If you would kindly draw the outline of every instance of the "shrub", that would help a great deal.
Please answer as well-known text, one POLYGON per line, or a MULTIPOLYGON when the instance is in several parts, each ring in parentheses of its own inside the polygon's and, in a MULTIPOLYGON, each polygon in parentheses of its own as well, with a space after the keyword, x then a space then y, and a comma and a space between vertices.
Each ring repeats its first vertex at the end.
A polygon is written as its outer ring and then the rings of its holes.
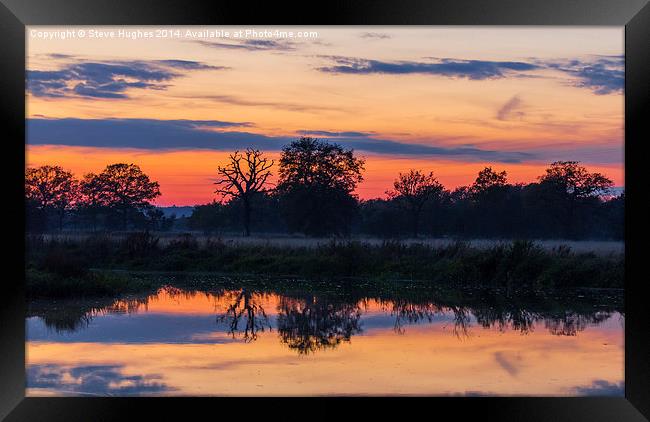
POLYGON ((45 254, 41 262, 40 268, 43 270, 62 277, 70 277, 81 276, 86 273, 86 268, 79 254, 72 254, 62 248, 49 248, 45 254))
POLYGON ((158 248, 159 238, 151 234, 147 231, 128 234, 123 243, 123 248, 129 256, 133 258, 147 256, 149 255, 158 248))

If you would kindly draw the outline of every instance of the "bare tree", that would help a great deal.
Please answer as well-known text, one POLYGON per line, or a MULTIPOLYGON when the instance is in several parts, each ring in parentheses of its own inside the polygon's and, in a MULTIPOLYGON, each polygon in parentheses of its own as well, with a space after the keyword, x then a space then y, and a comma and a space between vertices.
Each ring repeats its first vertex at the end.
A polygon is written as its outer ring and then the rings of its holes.
POLYGON ((245 236, 250 236, 250 227, 251 205, 253 196, 266 191, 265 187, 267 180, 272 174, 269 169, 273 166, 274 162, 263 156, 263 153, 255 149, 249 148, 243 153, 236 151, 228 157, 230 161, 228 165, 224 167, 219 166, 217 172, 220 177, 215 183, 218 187, 215 192, 220 194, 225 197, 228 196, 240 200, 242 204, 242 213, 245 236))

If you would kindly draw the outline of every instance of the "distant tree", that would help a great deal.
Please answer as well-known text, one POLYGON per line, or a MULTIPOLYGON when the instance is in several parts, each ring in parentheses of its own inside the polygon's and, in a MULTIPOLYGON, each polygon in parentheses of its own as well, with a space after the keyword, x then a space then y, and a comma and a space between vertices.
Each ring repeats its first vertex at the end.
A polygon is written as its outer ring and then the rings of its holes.
POLYGON ((290 231, 298 231, 315 236, 332 233, 345 234, 349 233, 352 219, 357 210, 357 199, 353 192, 357 185, 363 180, 364 160, 354 156, 353 149, 345 149, 339 145, 314 138, 302 137, 283 148, 279 164, 279 181, 276 191, 280 198, 281 208, 290 231))
POLYGON ((189 217, 188 222, 189 228, 193 230, 200 230, 207 234, 223 229, 226 223, 226 217, 224 207, 224 205, 218 202, 214 201, 212 203, 195 206, 190 217, 189 217))
POLYGON ((613 185, 613 181, 598 172, 591 173, 576 161, 556 161, 551 164, 544 175, 539 177, 540 185, 550 193, 549 199, 564 209, 565 230, 566 236, 575 237, 576 231, 576 222, 575 215, 579 205, 590 200, 598 200, 600 195, 606 194, 613 185))
POLYGON ((98 202, 117 211, 121 217, 123 230, 127 228, 129 215, 132 211, 142 212, 152 207, 150 201, 161 195, 158 182, 153 181, 135 164, 118 163, 107 166, 100 174, 93 176, 86 182, 92 189, 98 202))
POLYGON ((471 193, 476 196, 480 196, 493 190, 507 186, 507 173, 504 171, 497 173, 490 167, 486 167, 479 172, 477 177, 470 189, 471 193))
POLYGON ((73 174, 59 166, 52 166, 46 165, 36 168, 27 168, 25 174, 25 194, 28 205, 33 206, 47 213, 52 212, 57 216, 58 222, 58 229, 62 230, 66 212, 72 209, 77 197, 78 185, 78 181, 74 179, 73 174))
POLYGON ((412 233, 413 237, 417 237, 419 230, 419 222, 424 206, 430 201, 443 192, 444 188, 438 181, 431 171, 428 175, 417 170, 412 169, 407 173, 399 173, 398 177, 394 182, 394 190, 386 192, 388 196, 402 206, 407 212, 411 221, 412 233))
POLYGON ((605 233, 608 238, 619 239, 623 239, 624 237, 625 192, 621 192, 618 196, 611 198, 604 203, 602 208, 602 220, 599 226, 605 233))
POLYGON ((177 215, 173 214, 168 217, 165 214, 160 208, 151 207, 145 211, 146 223, 151 230, 158 231, 167 231, 171 229, 174 224, 177 215))
POLYGON ((256 149, 248 148, 243 154, 237 151, 229 155, 229 163, 224 167, 219 166, 217 172, 220 178, 215 183, 218 187, 214 193, 219 193, 225 197, 235 198, 241 201, 242 205, 242 217, 244 228, 244 236, 250 236, 251 206, 253 196, 265 192, 267 180, 272 174, 270 169, 275 162, 263 156, 263 153, 256 149))
POLYGON ((589 173, 585 167, 579 165, 579 161, 555 161, 546 170, 546 174, 539 177, 540 183, 548 183, 560 187, 567 196, 577 199, 591 197, 606 194, 613 185, 612 181, 600 173, 589 173))
POLYGON ((360 218, 360 232, 383 238, 390 238, 397 237, 403 230, 403 221, 402 214, 399 209, 391 205, 390 201, 382 199, 372 199, 359 202, 360 218))
POLYGON ((467 223, 471 228, 472 232, 480 236, 510 236, 513 226, 520 216, 519 207, 516 200, 513 196, 513 185, 508 184, 506 171, 496 172, 490 167, 486 167, 478 173, 474 182, 469 188, 468 219, 467 223))

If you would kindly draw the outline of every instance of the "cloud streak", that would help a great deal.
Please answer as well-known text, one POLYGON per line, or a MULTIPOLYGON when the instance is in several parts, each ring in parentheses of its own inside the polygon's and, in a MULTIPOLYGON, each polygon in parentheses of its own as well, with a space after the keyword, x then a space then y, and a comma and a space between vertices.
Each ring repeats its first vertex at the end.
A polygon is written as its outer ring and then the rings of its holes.
POLYGON ((179 60, 154 60, 148 61, 82 62, 69 64, 58 70, 28 70, 27 75, 27 90, 36 97, 60 98, 65 97, 81 97, 103 99, 120 99, 129 98, 127 91, 134 89, 164 90, 169 86, 168 81, 184 76, 182 72, 202 70, 214 70, 225 69, 225 67, 208 65, 197 61, 179 60))
POLYGON ((518 95, 512 97, 501 107, 499 109, 496 116, 498 120, 505 121, 510 119, 515 116, 521 118, 525 114, 521 111, 518 111, 522 104, 522 102, 518 95))
POLYGON ((591 60, 554 60, 504 61, 472 60, 449 58, 426 58, 430 61, 383 61, 351 57, 331 56, 319 56, 331 61, 331 65, 316 67, 318 71, 335 74, 351 74, 364 75, 377 74, 400 75, 418 74, 433 75, 458 79, 479 80, 489 80, 510 77, 541 76, 530 72, 541 70, 552 70, 561 72, 569 77, 569 84, 576 87, 588 89, 598 95, 613 94, 622 92, 624 87, 624 56, 597 56, 591 60))
MULTIPOLYGON (((27 133, 28 145, 58 145, 112 148, 130 148, 154 150, 187 149, 205 149, 229 151, 249 147, 257 148, 269 151, 279 151, 283 146, 297 138, 296 136, 268 136, 251 132, 230 130, 237 127, 252 127, 252 123, 244 122, 137 119, 78 119, 74 118, 60 119, 32 118, 27 120, 27 133)), ((363 132, 336 132, 316 131, 324 135, 327 133, 339 135, 332 140, 348 148, 375 154, 433 156, 503 162, 518 162, 535 157, 531 153, 487 150, 470 146, 444 147, 422 144, 405 143, 391 140, 379 139, 363 132)))
POLYGON ((573 86, 590 89, 597 95, 603 95, 622 92, 624 88, 625 73, 624 68, 624 56, 598 56, 598 58, 591 62, 578 60, 556 63, 549 63, 548 67, 565 73, 571 76, 573 79, 571 83, 573 86))
POLYGON ((251 39, 247 40, 238 40, 230 43, 207 41, 200 40, 192 41, 205 47, 216 49, 255 51, 292 51, 297 49, 296 44, 288 40, 278 40, 251 39))
POLYGON ((363 137, 370 137, 374 135, 374 133, 367 132, 347 131, 337 132, 321 130, 304 130, 297 132, 303 136, 309 136, 316 137, 320 136, 325 137, 337 137, 335 138, 344 137, 350 138, 363 137))
POLYGON ((583 386, 579 386, 575 388, 575 392, 579 395, 592 396, 624 396, 624 382, 615 383, 611 383, 605 380, 602 380, 594 380, 591 385, 583 386))
POLYGON ((391 36, 385 33, 369 32, 364 32, 360 34, 360 38, 367 39, 389 39, 392 37, 391 36))
POLYGON ((307 104, 301 104, 276 101, 256 100, 252 100, 230 95, 206 95, 197 94, 188 98, 196 99, 197 98, 204 99, 224 104, 228 104, 237 106, 252 107, 258 107, 280 109, 295 112, 308 112, 331 111, 341 111, 343 107, 330 107, 307 104))
POLYGON ((405 61, 388 61, 370 60, 347 57, 328 57, 334 61, 333 65, 316 68, 322 72, 344 74, 390 74, 394 75, 415 74, 425 74, 436 75, 454 78, 463 78, 475 80, 495 79, 540 68, 536 64, 514 61, 497 61, 467 60, 444 58, 433 58, 427 62, 405 61))

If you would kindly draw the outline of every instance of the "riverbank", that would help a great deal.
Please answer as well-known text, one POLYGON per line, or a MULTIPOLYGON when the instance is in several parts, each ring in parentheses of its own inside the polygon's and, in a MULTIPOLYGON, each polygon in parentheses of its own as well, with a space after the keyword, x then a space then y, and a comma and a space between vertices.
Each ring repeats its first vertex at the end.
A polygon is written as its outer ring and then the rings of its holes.
MULTIPOLYGON (((331 243, 332 238, 317 238, 294 235, 272 234, 258 234, 249 237, 233 234, 209 235, 197 231, 193 232, 151 232, 159 240, 158 245, 164 246, 188 235, 197 242, 198 246, 203 246, 218 239, 228 246, 270 246, 294 248, 311 248, 320 247, 331 243)), ((616 240, 579 240, 557 239, 531 239, 534 245, 550 251, 561 246, 567 246, 575 253, 592 253, 602 256, 625 253, 625 242, 616 240)), ((65 232, 44 234, 42 238, 47 241, 70 242, 81 242, 99 236, 89 232, 65 232)), ((454 238, 399 238, 399 243, 407 245, 418 244, 437 248, 449 246, 459 241, 454 238)), ((512 239, 480 239, 463 239, 462 241, 469 246, 479 249, 486 249, 500 245, 506 245, 512 242, 512 239)), ((379 238, 358 236, 353 239, 359 243, 372 246, 380 246, 387 240, 379 238)), ((131 233, 123 232, 111 232, 113 233, 100 235, 114 242, 124 241, 131 233)))
POLYGON ((208 272, 229 275, 254 275, 308 278, 318 280, 350 278, 385 280, 419 280, 431 283, 458 283, 463 285, 525 286, 533 288, 567 288, 582 287, 623 288, 624 254, 603 255, 590 252, 575 252, 565 245, 547 249, 529 241, 517 241, 498 243, 490 247, 475 247, 462 241, 442 246, 392 241, 373 244, 357 241, 332 241, 314 246, 233 244, 216 238, 201 242, 191 236, 183 236, 161 243, 159 238, 147 233, 135 233, 118 240, 105 236, 96 236, 79 239, 56 240, 39 237, 27 239, 27 291, 30 296, 61 296, 81 294, 107 295, 154 288, 156 284, 149 279, 115 271, 208 272))

